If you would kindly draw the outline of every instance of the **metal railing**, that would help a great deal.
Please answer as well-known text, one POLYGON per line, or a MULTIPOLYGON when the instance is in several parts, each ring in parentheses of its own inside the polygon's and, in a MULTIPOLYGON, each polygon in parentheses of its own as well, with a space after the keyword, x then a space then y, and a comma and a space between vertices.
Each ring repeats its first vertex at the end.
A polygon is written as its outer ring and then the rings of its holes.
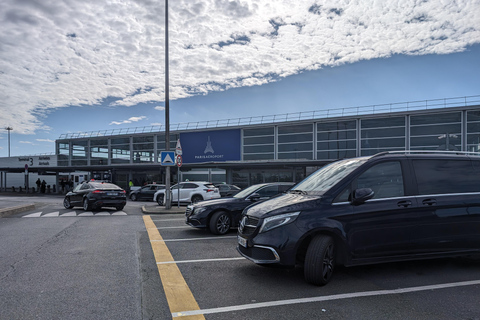
MULTIPOLYGON (((333 118, 340 117, 366 115, 399 112, 424 110, 454 107, 463 107, 475 105, 480 105, 480 95, 461 97, 414 101, 375 105, 321 110, 290 113, 273 115, 257 116, 217 120, 213 120, 183 123, 173 124, 170 125, 170 131, 175 131, 243 126, 250 125, 275 123, 282 122, 333 118)), ((165 130, 164 125, 157 125, 155 126, 149 126, 126 128, 62 134, 59 139, 68 139, 98 137, 117 135, 160 132, 165 130)))

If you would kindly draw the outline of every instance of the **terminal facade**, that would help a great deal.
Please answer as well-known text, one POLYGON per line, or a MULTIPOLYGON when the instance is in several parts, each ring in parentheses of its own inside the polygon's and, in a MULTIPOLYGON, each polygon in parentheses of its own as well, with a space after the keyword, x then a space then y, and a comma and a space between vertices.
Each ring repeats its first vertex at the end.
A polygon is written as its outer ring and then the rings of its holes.
MULTIPOLYGON (((372 155, 383 151, 406 150, 444 150, 478 152, 480 148, 480 96, 467 97, 354 108, 220 121, 174 126, 170 130, 170 150, 174 151, 179 140, 182 148, 182 167, 171 167, 172 183, 189 180, 231 183, 243 187, 258 183, 275 181, 298 182, 318 168, 338 159, 372 155)), ((123 134, 113 131, 79 133, 62 135, 56 142, 56 152, 51 161, 52 165, 29 169, 40 174, 55 174, 57 186, 60 180, 74 176, 77 171, 85 178, 108 179, 126 189, 130 180, 136 185, 147 183, 165 183, 165 168, 160 157, 161 152, 166 150, 164 131, 151 127, 136 129, 123 134)), ((4 172, 15 171, 6 167, 0 158, 0 170, 4 172)))

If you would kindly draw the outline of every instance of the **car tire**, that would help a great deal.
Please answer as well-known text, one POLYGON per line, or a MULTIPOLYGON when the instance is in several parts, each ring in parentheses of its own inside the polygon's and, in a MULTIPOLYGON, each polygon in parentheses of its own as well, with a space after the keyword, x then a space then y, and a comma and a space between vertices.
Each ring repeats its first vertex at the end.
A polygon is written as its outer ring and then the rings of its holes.
POLYGON ((131 200, 133 201, 137 201, 137 197, 136 194, 132 194, 130 197, 131 200))
POLYGON ((115 207, 117 211, 119 211, 123 210, 124 206, 125 205, 120 205, 115 207))
POLYGON ((164 205, 164 196, 163 194, 159 194, 157 197, 157 204, 161 206, 164 205))
POLYGON ((227 233, 229 231, 232 224, 232 221, 230 216, 227 212, 223 211, 219 211, 215 213, 214 213, 211 218, 209 224, 209 228, 212 233, 218 235, 223 235, 227 233))
POLYGON ((74 207, 73 206, 72 204, 71 206, 70 199, 69 197, 65 197, 63 203, 63 204, 66 209, 70 209, 74 207))
POLYGON ((318 235, 312 239, 308 247, 305 258, 304 271, 304 277, 307 282, 319 286, 326 285, 330 280, 334 271, 335 261, 335 244, 332 238, 326 235, 318 235))
POLYGON ((90 211, 91 209, 91 207, 87 198, 84 198, 83 203, 83 209, 86 211, 90 211))
POLYGON ((191 202, 194 203, 196 203, 200 201, 203 201, 204 200, 202 196, 200 195, 195 195, 191 198, 191 202))

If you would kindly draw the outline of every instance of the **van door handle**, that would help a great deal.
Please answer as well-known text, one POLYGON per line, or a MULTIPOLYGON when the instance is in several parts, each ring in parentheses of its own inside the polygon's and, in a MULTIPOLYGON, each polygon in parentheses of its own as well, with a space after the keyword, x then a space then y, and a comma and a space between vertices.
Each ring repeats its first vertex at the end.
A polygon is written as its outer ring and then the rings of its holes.
POLYGON ((408 200, 404 200, 406 201, 400 201, 397 203, 398 207, 408 207, 412 205, 412 202, 408 200))
POLYGON ((430 205, 435 205, 436 203, 436 199, 426 199, 422 201, 422 204, 425 205, 432 206, 430 205))

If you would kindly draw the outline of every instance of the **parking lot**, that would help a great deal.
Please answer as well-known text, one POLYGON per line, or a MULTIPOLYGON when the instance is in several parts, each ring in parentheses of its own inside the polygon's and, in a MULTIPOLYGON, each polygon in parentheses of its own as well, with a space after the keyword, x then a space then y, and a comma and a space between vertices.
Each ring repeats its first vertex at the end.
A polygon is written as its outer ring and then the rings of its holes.
POLYGON ((292 269, 271 268, 258 266, 240 256, 236 251, 236 232, 232 231, 224 236, 215 236, 206 231, 185 225, 183 215, 143 215, 170 310, 173 318, 206 319, 383 319, 480 319, 480 307, 478 299, 480 291, 479 261, 474 259, 444 259, 384 264, 351 268, 338 268, 331 283, 324 287, 317 287, 307 284, 303 279, 303 270, 299 267, 292 269))
POLYGON ((2 219, 0 224, 3 243, 1 252, 2 273, 0 290, 2 313, 10 319, 34 318, 43 319, 68 318, 117 319, 480 319, 480 306, 477 301, 480 294, 480 261, 466 258, 442 259, 373 265, 348 268, 338 267, 332 281, 324 287, 311 286, 304 281, 302 268, 288 269, 261 267, 241 257, 236 250, 236 231, 232 230, 224 236, 215 236, 205 230, 193 228, 185 224, 183 214, 142 214, 141 207, 153 202, 128 202, 123 213, 112 210, 100 211, 89 215, 80 208, 69 210, 62 207, 60 197, 45 198, 45 206, 2 219))

